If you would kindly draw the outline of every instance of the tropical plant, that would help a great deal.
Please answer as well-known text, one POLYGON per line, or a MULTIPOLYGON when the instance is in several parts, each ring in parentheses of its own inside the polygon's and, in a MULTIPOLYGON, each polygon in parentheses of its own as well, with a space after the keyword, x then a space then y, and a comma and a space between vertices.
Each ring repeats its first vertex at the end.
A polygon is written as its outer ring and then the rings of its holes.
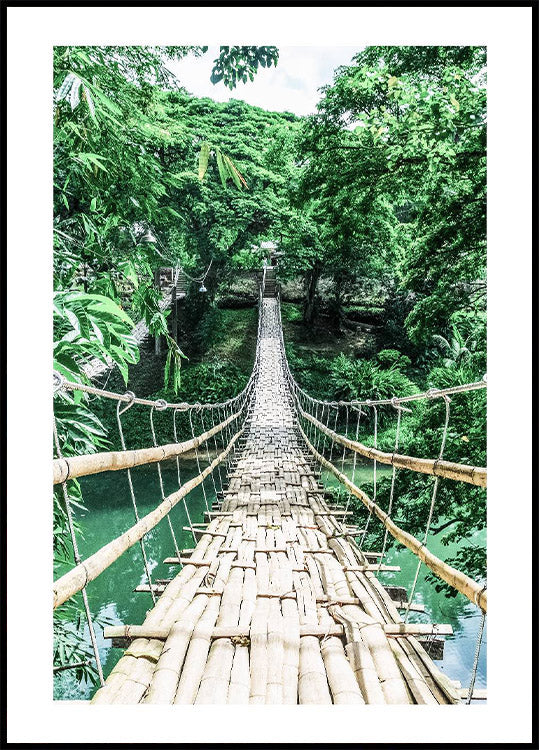
POLYGON ((396 368, 383 369, 374 362, 367 360, 352 360, 343 354, 339 354, 332 362, 330 374, 331 387, 336 398, 345 400, 366 399, 387 399, 397 396, 410 395, 418 389, 412 381, 396 368))

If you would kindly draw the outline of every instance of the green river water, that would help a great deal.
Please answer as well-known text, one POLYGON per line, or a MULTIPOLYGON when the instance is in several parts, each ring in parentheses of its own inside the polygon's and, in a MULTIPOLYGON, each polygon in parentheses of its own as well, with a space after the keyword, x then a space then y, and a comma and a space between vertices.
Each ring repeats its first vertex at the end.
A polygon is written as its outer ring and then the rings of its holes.
MULTIPOLYGON (((421 568, 414 601, 425 605, 425 613, 410 613, 410 622, 450 623, 455 635, 446 637, 443 661, 437 661, 438 666, 452 679, 459 680, 465 688, 470 678, 480 617, 479 610, 462 595, 449 599, 435 591, 434 586, 425 581, 425 566, 421 568)), ((126 472, 109 472, 80 480, 86 512, 77 511, 77 517, 85 534, 79 548, 83 559, 130 527, 134 520, 126 472)), ((146 582, 140 548, 137 544, 128 550, 102 574, 88 585, 87 592, 92 613, 109 624, 140 624, 153 603, 149 593, 134 593, 134 587, 146 582)), ((178 572, 178 566, 163 565, 162 560, 175 553, 168 523, 165 519, 144 538, 152 579, 171 578, 178 572)), ((157 465, 133 468, 132 475, 140 517, 149 512, 161 501, 157 465)), ((418 559, 406 549, 399 545, 387 553, 384 563, 401 566, 401 573, 380 573, 383 584, 411 587, 418 559)), ((54 677, 54 698, 61 700, 89 699, 96 688, 88 684, 78 684, 68 669, 54 677)), ((181 502, 170 513, 180 550, 194 546, 191 533, 182 529, 188 522, 181 502)), ((105 678, 121 656, 122 650, 111 646, 102 636, 102 629, 98 624, 96 631, 105 678)), ((206 503, 200 485, 188 495, 190 513, 193 522, 202 521, 206 503)), ((164 490, 167 495, 177 489, 177 471, 175 462, 162 465, 164 490)), ((486 688, 486 631, 485 627, 475 687, 486 688)), ((439 537, 434 536, 428 543, 429 549, 443 559, 455 553, 456 545, 442 546, 439 537)), ((182 461, 180 465, 182 483, 199 473, 195 461, 182 461)), ((370 466, 359 466, 355 474, 356 483, 368 482, 373 478, 370 466)), ((214 484, 209 477, 204 484, 210 506, 214 498, 214 484)), ((336 485, 335 477, 323 474, 326 486, 336 485)), ((485 536, 484 532, 471 540, 475 544, 485 544, 485 536)), ((380 474, 390 472, 389 467, 377 467, 380 474)))

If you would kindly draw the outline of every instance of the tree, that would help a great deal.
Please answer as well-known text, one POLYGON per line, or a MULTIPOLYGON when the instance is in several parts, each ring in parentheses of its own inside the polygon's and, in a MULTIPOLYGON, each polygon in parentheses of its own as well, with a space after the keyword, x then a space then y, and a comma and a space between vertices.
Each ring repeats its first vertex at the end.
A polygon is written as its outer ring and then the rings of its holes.
POLYGON ((406 319, 406 329, 413 340, 424 340, 447 326, 454 311, 475 305, 484 293, 485 263, 486 130, 484 74, 485 56, 484 48, 404 47, 371 47, 356 55, 353 65, 338 69, 333 85, 325 88, 318 115, 313 116, 304 128, 301 149, 304 166, 302 193, 306 201, 315 197, 323 202, 326 219, 339 256, 347 265, 355 260, 366 274, 385 275, 396 280, 402 289, 414 294, 413 305, 406 319))

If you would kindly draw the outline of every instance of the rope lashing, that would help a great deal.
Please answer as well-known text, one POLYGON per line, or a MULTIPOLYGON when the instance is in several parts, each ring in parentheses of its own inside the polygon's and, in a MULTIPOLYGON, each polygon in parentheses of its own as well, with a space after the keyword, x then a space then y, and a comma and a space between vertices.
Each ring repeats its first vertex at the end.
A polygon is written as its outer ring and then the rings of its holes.
POLYGON ((66 378, 57 371, 53 371, 53 392, 55 393, 65 387, 66 378))
MULTIPOLYGON (((116 411, 117 424, 122 448, 125 452, 126 446, 121 419, 121 415, 127 411, 134 404, 135 394, 129 391, 125 394, 131 396, 131 401, 122 408, 122 402, 118 401, 116 411)), ((145 547, 144 538, 140 538, 139 543, 143 560, 143 566, 149 584, 151 597, 155 606, 156 601, 148 562, 145 547)), ((126 469, 130 494, 136 522, 140 521, 139 517, 134 488, 130 468, 126 469)))
POLYGON ((480 590, 475 593, 474 598, 474 602, 476 606, 480 606, 479 601, 482 595, 486 590, 487 589, 487 585, 486 580, 485 582, 480 590))
MULTIPOLYGON (((180 553, 171 519, 169 514, 167 514, 167 520, 173 542, 175 552, 178 559, 180 558, 180 553)), ((158 477, 162 501, 164 501, 166 496, 165 495, 160 460, 157 464, 158 477)), ((157 442, 153 418, 154 409, 158 408, 154 405, 150 411, 150 421, 152 436, 154 447, 157 447, 157 442)), ((162 405, 160 410, 163 410, 162 405)))
POLYGON ((486 618, 486 613, 483 612, 480 621, 476 643, 474 658, 469 688, 466 700, 468 706, 471 702, 477 674, 479 658, 483 635, 486 618))
MULTIPOLYGON (((104 677, 92 618, 87 595, 86 584, 82 588, 82 595, 84 608, 98 674, 101 686, 104 686, 104 677)), ((66 484, 66 480, 62 484, 62 490, 65 504, 69 530, 73 550, 75 565, 81 564, 81 559, 75 532, 70 500, 66 484)), ((57 420, 54 416, 53 425, 53 430, 54 440, 58 458, 63 458, 63 456, 58 435, 57 424, 57 420)))
MULTIPOLYGON (((393 457, 398 449, 400 433, 402 406, 401 408, 395 397, 391 401, 392 406, 397 410, 397 421, 393 457)), ((391 516, 393 505, 394 493, 396 474, 396 468, 393 463, 392 470, 392 475, 390 491, 389 505, 387 515, 391 516)), ((377 574, 379 574, 383 563, 387 543, 388 531, 387 526, 385 529, 382 550, 378 565, 377 574)))
MULTIPOLYGON (((450 414, 450 398, 444 394, 445 408, 445 419, 441 443, 437 461, 442 460, 445 448, 447 436, 450 414)), ((423 545, 426 545, 432 519, 439 483, 439 476, 435 476, 431 498, 430 507, 423 540, 423 545)), ((411 605, 414 595, 422 562, 419 558, 418 562, 410 595, 409 594, 404 622, 407 624, 411 605)))

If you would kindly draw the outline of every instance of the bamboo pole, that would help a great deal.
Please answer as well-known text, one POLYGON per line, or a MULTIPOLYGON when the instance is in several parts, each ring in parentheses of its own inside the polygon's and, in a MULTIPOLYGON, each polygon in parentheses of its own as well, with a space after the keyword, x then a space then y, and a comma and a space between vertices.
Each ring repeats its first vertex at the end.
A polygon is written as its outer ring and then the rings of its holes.
POLYGON ((171 704, 175 696, 184 659, 193 631, 208 602, 208 597, 203 595, 196 595, 181 617, 168 632, 163 650, 156 665, 150 687, 144 699, 144 703, 161 704, 171 704))
MULTIPOLYGON (((235 638, 235 649, 231 672, 227 700, 228 704, 249 704, 250 684, 249 655, 249 638, 235 638)), ((248 635, 252 615, 254 611, 256 599, 256 578, 253 569, 245 568, 238 617, 238 627, 248 635)), ((245 561, 252 560, 255 541, 248 541, 251 537, 246 531, 246 526, 253 525, 246 522, 253 520, 247 518, 247 509, 245 508, 243 513, 244 519, 244 527, 243 536, 240 543, 241 551, 237 554, 245 561)), ((226 506, 231 506, 233 501, 226 506)))
MULTIPOLYGON (((250 626, 250 687, 249 704, 261 704, 265 703, 267 681, 268 675, 268 616, 270 608, 270 600, 266 598, 257 598, 250 626)), ((267 556, 263 555, 257 555, 256 582, 257 589, 268 590, 270 578, 267 556)), ((263 546, 266 540, 265 529, 259 526, 257 546, 263 546)), ((266 511, 262 509, 259 512, 259 521, 266 516, 266 511)))
POLYGON ((199 446, 224 429, 228 424, 239 416, 241 412, 237 412, 221 423, 198 436, 182 443, 175 443, 154 447, 134 450, 106 452, 54 459, 53 464, 53 484, 62 483, 68 479, 100 473, 106 471, 116 471, 150 463, 154 463, 172 458, 187 452, 199 446))
POLYGON ((365 506, 375 514, 393 536, 423 561, 427 567, 439 577, 465 596, 473 603, 480 607, 483 612, 487 612, 487 589, 468 576, 439 559, 433 554, 416 538, 396 525, 386 513, 332 464, 315 450, 301 427, 297 426, 314 456, 338 478, 341 483, 355 496, 363 502, 365 506))
POLYGON ((230 571, 223 594, 219 615, 216 625, 212 634, 214 641, 211 646, 206 665, 201 681, 196 700, 196 704, 223 704, 227 702, 228 692, 235 649, 230 637, 219 638, 215 639, 215 632, 219 627, 225 630, 236 627, 239 617, 244 574, 243 570, 236 568, 230 571))
POLYGON ((177 503, 203 481, 213 470, 220 463, 226 458, 242 431, 239 431, 232 439, 225 450, 200 474, 183 485, 181 489, 170 495, 152 511, 124 533, 103 547, 95 553, 56 581, 53 587, 53 608, 59 606, 74 594, 82 589, 89 581, 93 580, 117 559, 163 519, 177 503))
POLYGON ((363 456, 380 463, 392 465, 398 468, 408 469, 417 472, 469 483, 486 489, 487 483, 487 468, 477 467, 441 460, 424 459, 403 455, 383 452, 377 449, 368 447, 360 443, 339 434, 327 427, 303 409, 298 402, 297 406, 299 413, 309 421, 318 429, 339 444, 363 456))
POLYGON ((194 704, 205 666, 211 643, 211 633, 219 613, 220 602, 217 597, 210 597, 210 600, 202 616, 198 622, 192 634, 174 701, 175 704, 194 704))

